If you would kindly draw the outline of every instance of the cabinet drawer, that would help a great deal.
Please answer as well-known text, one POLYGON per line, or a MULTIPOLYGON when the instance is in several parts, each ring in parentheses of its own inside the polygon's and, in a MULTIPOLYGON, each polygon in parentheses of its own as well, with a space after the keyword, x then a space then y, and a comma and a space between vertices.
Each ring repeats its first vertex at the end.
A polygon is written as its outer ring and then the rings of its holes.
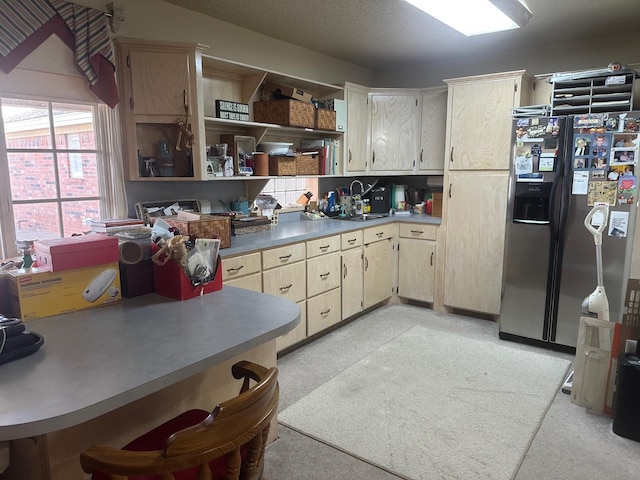
POLYGON ((262 251, 262 261, 263 269, 268 269, 297 262, 306 259, 306 250, 304 242, 268 250, 262 251))
POLYGON ((346 233, 341 235, 341 249, 346 250, 357 247, 361 246, 363 243, 363 234, 362 230, 357 230, 352 232, 346 233))
POLYGON ((311 297, 340 286, 340 252, 336 252, 307 260, 307 297, 311 297))
POLYGON ((299 262, 294 264, 273 269, 263 272, 263 292, 269 294, 279 296, 297 302, 303 301, 306 297, 306 273, 305 262, 299 262))
POLYGON ((401 223, 399 226, 399 236, 402 238, 411 238, 431 240, 436 240, 437 226, 433 225, 411 224, 405 224, 401 223))
POLYGON ((259 251, 255 253, 222 259, 223 282, 225 281, 247 275, 260 272, 261 268, 261 256, 259 251))
POLYGON ((392 238, 394 233, 394 224, 386 224, 375 227, 371 227, 364 230, 363 235, 363 240, 364 244, 367 244, 386 239, 392 238))
POLYGON ((307 242, 307 258, 311 258, 322 255, 330 253, 339 251, 340 247, 340 237, 337 235, 331 237, 327 237, 320 239, 307 242))
POLYGON ((340 303, 340 289, 335 289, 307 300, 307 333, 309 337, 337 323, 341 320, 340 303))
POLYGON ((253 273, 255 274, 246 275, 224 281, 224 286, 233 286, 250 290, 258 292, 262 292, 262 277, 261 273, 253 273))

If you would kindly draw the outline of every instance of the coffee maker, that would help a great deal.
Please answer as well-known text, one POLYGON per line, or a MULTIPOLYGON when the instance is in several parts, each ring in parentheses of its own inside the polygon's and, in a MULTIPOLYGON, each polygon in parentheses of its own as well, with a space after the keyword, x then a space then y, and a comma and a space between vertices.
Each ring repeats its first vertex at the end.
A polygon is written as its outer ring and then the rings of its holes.
POLYGON ((388 213, 391 208, 391 187, 387 186, 381 186, 371 189, 371 198, 370 202, 371 206, 371 213, 388 213))

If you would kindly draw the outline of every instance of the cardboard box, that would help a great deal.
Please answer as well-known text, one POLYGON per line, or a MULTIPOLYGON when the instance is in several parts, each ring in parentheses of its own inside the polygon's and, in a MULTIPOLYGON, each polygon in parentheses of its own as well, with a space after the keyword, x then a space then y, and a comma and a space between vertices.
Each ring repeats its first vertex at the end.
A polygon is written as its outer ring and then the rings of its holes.
POLYGON ((36 241, 34 245, 37 266, 44 270, 56 272, 118 262, 120 254, 117 237, 99 234, 88 235, 62 238, 36 241))
POLYGON ((308 93, 296 88, 270 82, 265 82, 264 86, 264 90, 273 93, 287 97, 307 103, 310 103, 312 99, 312 94, 308 93))
POLYGON ((82 310, 115 303, 121 300, 121 287, 118 262, 58 272, 50 272, 39 267, 28 269, 11 270, 7 273, 11 278, 9 287, 11 307, 14 315, 20 317, 24 321, 82 310))

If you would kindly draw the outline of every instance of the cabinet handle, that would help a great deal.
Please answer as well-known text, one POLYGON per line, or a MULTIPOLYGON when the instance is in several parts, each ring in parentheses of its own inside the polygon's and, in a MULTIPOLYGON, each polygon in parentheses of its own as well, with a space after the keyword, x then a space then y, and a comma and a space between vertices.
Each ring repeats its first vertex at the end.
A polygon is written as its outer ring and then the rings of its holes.
POLYGON ((379 238, 383 236, 384 234, 384 232, 379 232, 375 234, 377 235, 376 236, 379 238))
POLYGON ((348 163, 351 163, 352 159, 352 152, 350 148, 348 151, 348 163))
POLYGON ((322 312, 320 312, 320 315, 324 317, 328 315, 330 313, 331 309, 330 308, 322 312))
POLYGON ((373 151, 372 154, 372 164, 375 163, 375 151, 373 151))
POLYGON ((422 149, 420 153, 420 163, 423 163, 423 155, 424 149, 422 149))
POLYGON ((430 261, 431 266, 433 266, 433 262, 434 254, 432 251, 430 261))
POLYGON ((131 110, 132 109, 134 108, 134 104, 133 97, 130 97, 129 102, 131 110))
POLYGON ((344 264, 344 268, 343 269, 344 273, 343 274, 343 278, 346 278, 347 276, 347 264, 344 264))
POLYGON ((368 258, 366 257, 364 258, 365 262, 365 268, 364 268, 366 272, 368 269, 368 258))
POLYGON ((323 245, 325 246, 320 246, 319 249, 323 252, 324 252, 331 246, 329 245, 323 245))
POLYGON ((348 243, 351 245, 352 245, 356 242, 356 238, 352 239, 348 239, 347 242, 348 243))
POLYGON ((287 292, 292 286, 292 284, 289 284, 289 285, 282 287, 281 287, 278 289, 282 292, 287 292))
POLYGON ((242 265, 240 266, 235 268, 231 268, 227 269, 227 272, 236 272, 241 270, 241 269, 245 267, 242 265))
POLYGON ((449 190, 448 194, 449 198, 451 198, 452 190, 452 186, 451 182, 449 186, 449 190))
POLYGON ((320 274, 320 278, 324 280, 325 279, 330 275, 330 272, 326 272, 328 273, 320 274))
POLYGON ((450 153, 450 162, 454 163, 453 162, 454 160, 453 152, 454 154, 454 148, 452 145, 450 153))
POLYGON ((422 235, 424 232, 425 231, 411 230, 411 233, 415 235, 422 235))
POLYGON ((187 89, 183 90, 183 103, 185 107, 185 109, 188 108, 188 102, 187 93, 187 89))
POLYGON ((292 254, 288 254, 290 255, 279 256, 279 259, 284 262, 285 261, 289 260, 291 258, 292 254))

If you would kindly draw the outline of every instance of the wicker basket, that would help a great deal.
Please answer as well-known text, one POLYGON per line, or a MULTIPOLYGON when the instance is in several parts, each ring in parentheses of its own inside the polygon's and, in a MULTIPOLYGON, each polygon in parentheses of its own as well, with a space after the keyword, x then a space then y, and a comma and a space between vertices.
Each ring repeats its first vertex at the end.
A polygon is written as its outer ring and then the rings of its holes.
POLYGON ((231 244, 231 218, 227 216, 210 216, 202 215, 200 220, 185 220, 167 217, 162 218, 170 225, 176 228, 184 235, 192 235, 198 238, 217 238, 221 239, 220 248, 228 248, 231 244))
POLYGON ((309 154, 305 155, 296 155, 296 175, 320 175, 320 158, 318 154, 309 154))
POLYGON ((336 131, 336 111, 328 109, 317 108, 315 111, 315 129, 320 130, 325 130, 336 131))
POLYGON ((254 121, 258 122, 276 124, 286 126, 290 126, 308 128, 314 128, 315 118, 314 105, 312 104, 290 99, 285 99, 281 100, 254 102, 253 108, 254 112, 254 121))
POLYGON ((296 170, 296 156, 275 156, 271 155, 273 156, 269 156, 269 176, 295 176, 297 171, 296 170))

